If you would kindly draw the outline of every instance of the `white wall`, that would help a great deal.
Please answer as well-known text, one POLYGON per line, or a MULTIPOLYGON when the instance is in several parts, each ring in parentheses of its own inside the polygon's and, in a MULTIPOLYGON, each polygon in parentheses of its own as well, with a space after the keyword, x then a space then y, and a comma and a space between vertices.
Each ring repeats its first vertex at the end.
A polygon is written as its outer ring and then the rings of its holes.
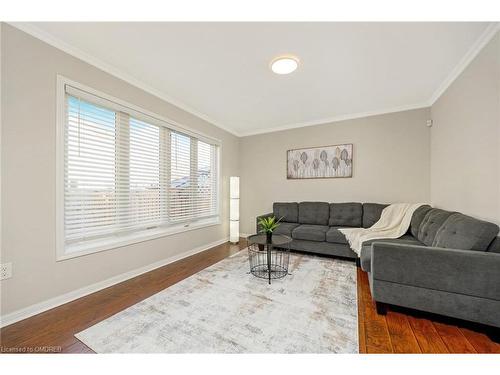
POLYGON ((457 211, 500 224, 500 33, 497 33, 472 62, 433 105, 431 111, 434 124, 431 131, 431 201, 434 206, 457 211))
POLYGON ((228 192, 229 176, 238 174, 238 138, 139 89, 34 38, 8 25, 2 24, 2 114, 3 118, 2 131, 2 223, 3 241, 1 262, 13 262, 13 278, 1 281, 1 314, 5 315, 14 311, 143 266, 228 238, 228 192), (55 189, 56 78, 57 73, 171 119, 222 141, 221 167, 223 212, 221 225, 196 230, 60 262, 55 262, 55 189))
POLYGON ((241 138, 240 164, 241 178, 241 232, 247 234, 255 233, 255 216, 272 211, 272 203, 276 201, 313 201, 344 202, 348 201, 390 203, 395 202, 426 202, 430 200, 429 186, 430 148, 429 129, 425 123, 430 117, 429 108, 369 117, 241 138), (353 178, 293 180, 286 180, 286 151, 290 149, 336 144, 353 143, 353 178))

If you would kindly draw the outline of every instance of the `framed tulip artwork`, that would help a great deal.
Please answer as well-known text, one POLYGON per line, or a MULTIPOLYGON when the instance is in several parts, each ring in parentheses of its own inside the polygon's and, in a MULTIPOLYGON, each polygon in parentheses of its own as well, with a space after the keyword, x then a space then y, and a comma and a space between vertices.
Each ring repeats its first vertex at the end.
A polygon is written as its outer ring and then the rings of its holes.
POLYGON ((321 147, 287 150, 287 179, 304 179, 327 178, 343 178, 352 177, 353 161, 353 144, 341 144, 321 147))

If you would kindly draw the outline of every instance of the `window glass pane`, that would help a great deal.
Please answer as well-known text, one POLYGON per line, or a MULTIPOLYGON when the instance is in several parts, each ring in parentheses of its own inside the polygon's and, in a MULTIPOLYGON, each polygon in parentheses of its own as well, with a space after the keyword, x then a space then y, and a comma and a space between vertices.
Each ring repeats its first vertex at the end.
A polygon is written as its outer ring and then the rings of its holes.
POLYGON ((182 221, 190 218, 191 214, 192 193, 191 184, 191 138, 183 134, 172 132, 171 135, 170 166, 170 176, 169 205, 169 219, 172 221, 182 221))
POLYGON ((160 221, 160 131, 158 127, 130 117, 130 179, 129 183, 130 189, 130 216, 131 223, 135 225, 152 226, 156 224, 160 221))
POLYGON ((69 96, 67 100, 67 114, 65 166, 65 232, 67 241, 89 236, 94 236, 108 232, 115 226, 116 220, 115 167, 115 112, 106 109, 90 103, 85 102, 73 97, 69 96))
POLYGON ((197 216, 200 217, 207 216, 213 214, 213 205, 215 197, 216 189, 214 189, 215 184, 214 177, 214 157, 213 146, 201 141, 197 141, 197 195, 195 203, 197 216))

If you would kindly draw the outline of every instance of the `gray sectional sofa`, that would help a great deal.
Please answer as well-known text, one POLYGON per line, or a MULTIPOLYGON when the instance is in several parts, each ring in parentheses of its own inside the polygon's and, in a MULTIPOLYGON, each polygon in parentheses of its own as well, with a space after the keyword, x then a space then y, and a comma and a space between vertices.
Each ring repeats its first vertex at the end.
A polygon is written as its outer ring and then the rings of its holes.
MULTIPOLYGON (((500 240, 498 226, 460 213, 442 210, 425 205, 414 212, 408 233, 397 239, 380 239, 368 241, 363 244, 359 260, 362 269, 368 273, 372 297, 377 303, 377 311, 384 314, 386 305, 396 305, 466 320, 500 328, 500 240)), ((382 211, 387 205, 371 203, 344 203, 303 202, 299 203, 274 203, 273 212, 262 216, 283 217, 282 223, 276 232, 292 237, 291 249, 328 255, 357 259, 357 255, 351 250, 345 238, 338 228, 345 227, 370 227, 379 219, 382 211)))
POLYGON ((337 229, 348 227, 362 227, 367 228, 373 225, 380 217, 382 210, 388 205, 372 203, 337 203, 315 202, 287 202, 287 203, 273 203, 273 212, 257 217, 256 228, 259 232, 258 222, 261 217, 275 216, 277 218, 282 218, 281 224, 275 233, 282 234, 292 237, 291 249, 296 250, 356 259, 357 255, 351 250, 345 236, 337 229))

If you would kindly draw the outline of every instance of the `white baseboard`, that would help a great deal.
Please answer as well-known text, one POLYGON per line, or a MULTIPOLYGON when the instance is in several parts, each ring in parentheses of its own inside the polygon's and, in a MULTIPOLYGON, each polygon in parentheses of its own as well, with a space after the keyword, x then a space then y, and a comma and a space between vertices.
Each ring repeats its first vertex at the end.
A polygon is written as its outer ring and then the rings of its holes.
POLYGON ((201 252, 222 244, 228 242, 228 239, 222 239, 217 241, 198 247, 188 251, 130 271, 123 273, 93 284, 64 294, 32 305, 22 309, 14 311, 10 313, 0 317, 0 328, 7 326, 30 317, 64 304, 106 288, 153 270, 166 265, 201 252))

